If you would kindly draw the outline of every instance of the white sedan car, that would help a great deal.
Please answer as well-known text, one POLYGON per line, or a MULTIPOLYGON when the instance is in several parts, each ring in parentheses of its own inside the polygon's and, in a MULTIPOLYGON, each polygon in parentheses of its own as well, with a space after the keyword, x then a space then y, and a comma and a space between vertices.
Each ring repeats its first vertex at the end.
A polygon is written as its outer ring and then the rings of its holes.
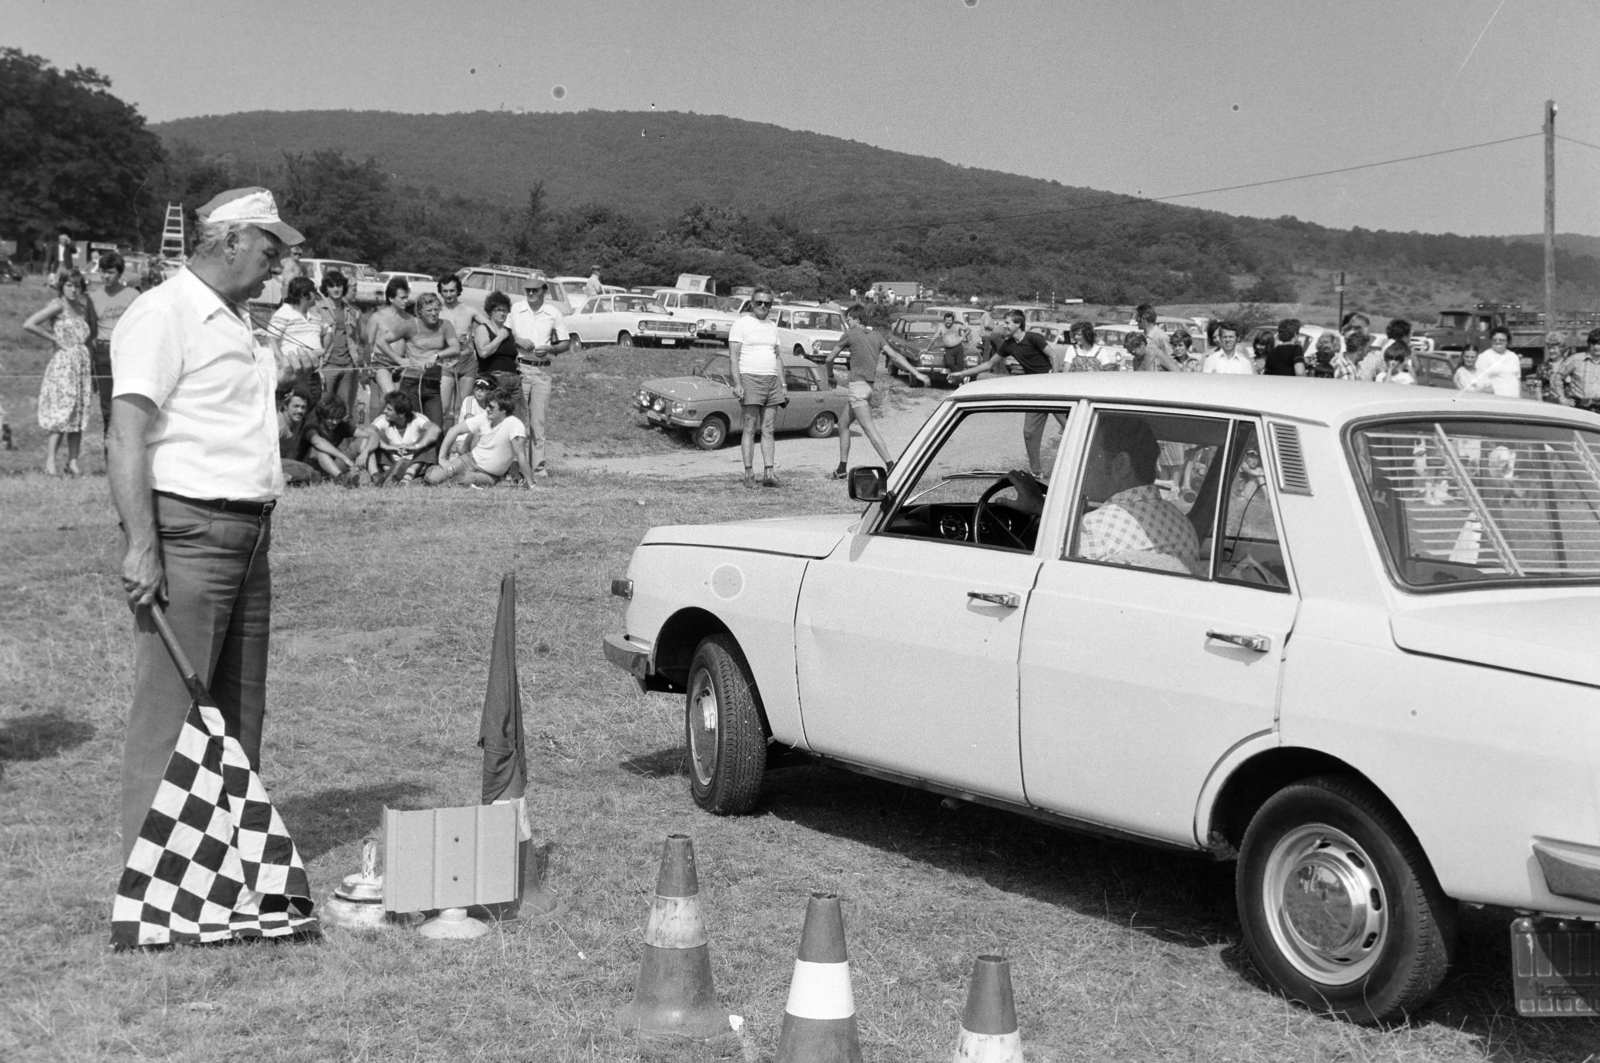
POLYGON ((574 313, 565 318, 570 338, 581 344, 614 344, 626 347, 641 346, 690 347, 696 338, 695 320, 676 317, 650 297, 630 294, 603 294, 590 298, 574 313))
POLYGON ((705 810, 737 814, 758 804, 769 747, 799 749, 824 762, 1081 829, 1235 860, 1241 934, 1259 972, 1293 1000, 1367 1023, 1413 1012, 1443 981, 1453 956, 1458 903, 1521 912, 1513 927, 1519 1007, 1525 1015, 1600 1012, 1600 974, 1585 960, 1600 934, 1600 417, 1543 404, 1391 385, 1253 377, 1096 373, 996 378, 962 387, 938 407, 890 472, 852 469, 853 514, 649 530, 613 592, 630 599, 624 628, 605 639, 605 654, 648 690, 683 693, 692 796, 705 810), (1026 477, 1025 435, 1041 437, 1044 489, 1026 477))

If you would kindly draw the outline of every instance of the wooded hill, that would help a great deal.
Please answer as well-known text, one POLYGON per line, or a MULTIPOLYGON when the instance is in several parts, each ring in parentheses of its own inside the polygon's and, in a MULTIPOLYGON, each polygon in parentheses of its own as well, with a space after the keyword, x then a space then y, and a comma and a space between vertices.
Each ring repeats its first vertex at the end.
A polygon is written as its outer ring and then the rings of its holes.
MULTIPOLYGON (((880 149, 858 142, 719 116, 647 112, 404 114, 377 112, 256 112, 185 119, 153 126, 174 154, 202 157, 244 179, 269 183, 290 157, 337 151, 352 160, 372 159, 371 174, 391 182, 413 216, 451 215, 429 255, 467 254, 470 242, 450 236, 459 229, 487 251, 495 248, 494 232, 544 227, 531 251, 534 262, 549 269, 586 269, 592 258, 616 272, 661 268, 695 251, 730 284, 782 263, 803 286, 834 290, 892 276, 914 277, 955 294, 1080 296, 1102 303, 1250 300, 1328 302, 1339 269, 1349 271, 1349 302, 1380 312, 1419 314, 1441 304, 1481 298, 1539 301, 1542 249, 1497 238, 1334 230, 1288 218, 1262 220, 1162 204, 880 149), (767 262, 733 231, 771 222, 788 262, 767 262), (671 255, 649 242, 670 231, 671 255)), ((1561 251, 1562 304, 1587 307, 1600 291, 1600 259, 1561 251)), ((385 266, 419 262, 399 241, 385 266)))

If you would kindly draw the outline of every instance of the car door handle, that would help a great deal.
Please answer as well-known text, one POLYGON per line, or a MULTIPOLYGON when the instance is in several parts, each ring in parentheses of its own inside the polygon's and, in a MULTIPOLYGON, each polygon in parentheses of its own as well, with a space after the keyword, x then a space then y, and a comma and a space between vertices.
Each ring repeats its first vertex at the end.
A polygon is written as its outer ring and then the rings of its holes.
POLYGON ((1267 653, 1271 647, 1271 640, 1265 636, 1227 633, 1214 630, 1208 630, 1206 636, 1208 640, 1216 640, 1260 653, 1267 653))
POLYGON ((970 599, 1007 608, 1017 608, 1020 604, 1020 599, 1018 595, 1013 593, 994 593, 975 591, 968 591, 966 596, 970 599))

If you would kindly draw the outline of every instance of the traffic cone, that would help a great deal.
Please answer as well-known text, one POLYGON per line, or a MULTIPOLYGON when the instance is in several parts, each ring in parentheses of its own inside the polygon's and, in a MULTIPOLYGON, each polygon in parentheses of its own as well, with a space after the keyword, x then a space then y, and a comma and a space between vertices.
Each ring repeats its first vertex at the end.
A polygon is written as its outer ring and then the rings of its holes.
POLYGON ((710 964, 707 934, 701 917, 692 842, 687 835, 672 834, 666 840, 633 1001, 619 1012, 617 1019, 621 1031, 653 1035, 670 1035, 706 1039, 730 1032, 729 1013, 718 1006, 710 964))
POLYGON ((813 893, 808 905, 802 936, 779 1038, 776 1063, 861 1063, 862 1057, 847 958, 840 902, 836 894, 813 893))
POLYGON ((953 1059, 954 1063, 1024 1063, 1015 1011, 1008 959, 993 955, 980 955, 975 962, 957 1044, 953 1059))

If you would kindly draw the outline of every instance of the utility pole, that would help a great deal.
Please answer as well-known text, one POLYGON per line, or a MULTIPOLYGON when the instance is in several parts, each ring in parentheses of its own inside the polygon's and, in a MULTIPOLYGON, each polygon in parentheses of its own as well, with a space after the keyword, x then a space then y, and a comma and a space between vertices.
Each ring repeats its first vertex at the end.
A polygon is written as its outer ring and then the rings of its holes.
POLYGON ((1544 127, 1545 190, 1544 207, 1544 245, 1545 327, 1547 331, 1555 327, 1556 319, 1555 294, 1555 120, 1557 109, 1554 100, 1547 100, 1545 106, 1544 127))

